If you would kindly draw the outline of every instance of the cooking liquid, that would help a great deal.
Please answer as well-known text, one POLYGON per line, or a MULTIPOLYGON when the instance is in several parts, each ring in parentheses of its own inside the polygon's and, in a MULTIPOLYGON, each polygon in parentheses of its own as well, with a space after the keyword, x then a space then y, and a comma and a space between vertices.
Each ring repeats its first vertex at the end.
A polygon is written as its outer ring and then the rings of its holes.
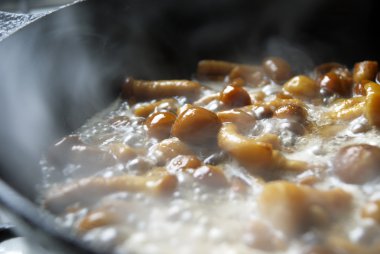
MULTIPOLYGON (((234 253, 238 254, 251 253, 269 253, 255 245, 258 235, 251 230, 253 221, 260 221, 266 223, 264 218, 258 213, 257 198, 262 189, 263 183, 260 179, 251 175, 233 159, 229 159, 221 164, 228 180, 238 176, 249 186, 243 194, 231 188, 213 189, 194 181, 185 173, 177 175, 179 182, 178 187, 172 196, 159 198, 139 193, 120 192, 100 197, 96 203, 86 207, 81 206, 57 217, 57 221, 64 227, 72 228, 75 233, 86 242, 103 249, 111 248, 115 253, 218 253, 234 253), (122 216, 122 222, 115 225, 108 225, 96 228, 83 233, 76 232, 77 223, 93 208, 109 205, 114 206, 122 216)), ((322 171, 312 168, 300 173, 284 173, 281 177, 294 183, 305 177, 320 174, 323 180, 313 186, 318 189, 327 190, 338 186, 353 196, 353 209, 346 214, 344 218, 339 218, 326 228, 312 229, 298 237, 290 238, 271 226, 273 237, 267 241, 278 241, 281 247, 270 251, 270 253, 307 253, 308 248, 324 242, 329 236, 338 235, 353 243, 367 244, 380 241, 380 227, 372 221, 361 218, 359 209, 368 201, 380 197, 380 185, 378 180, 362 185, 345 184, 331 173, 331 160, 342 145, 364 143, 380 146, 379 131, 374 128, 364 133, 356 133, 352 131, 360 124, 366 124, 366 119, 362 116, 348 124, 332 137, 324 137, 315 132, 300 136, 280 128, 281 123, 287 123, 287 119, 259 119, 249 135, 253 136, 264 133, 278 134, 283 146, 292 148, 282 153, 288 158, 305 161, 315 165, 322 165, 326 168, 322 171)), ((97 145, 102 148, 110 144, 119 142, 135 147, 151 147, 159 142, 155 139, 148 137, 143 123, 144 119, 134 116, 128 103, 119 99, 107 109, 88 121, 84 126, 77 131, 84 143, 97 145), (131 119, 130 123, 118 126, 111 124, 109 120, 117 116, 126 116, 131 119)), ((91 174, 106 177, 127 174, 139 174, 134 168, 138 161, 133 160, 105 168, 91 174)), ((309 120, 320 126, 328 124, 328 120, 320 118, 326 110, 325 106, 316 106, 306 102, 309 120)), ((46 161, 42 160, 45 177, 45 192, 62 182, 55 176, 58 169, 47 165, 46 161)), ((264 91, 267 95, 266 100, 271 100, 276 93, 281 90, 281 86, 271 83, 261 88, 246 88, 251 94, 259 90, 264 91)), ((65 184, 72 182, 79 177, 76 165, 67 165, 63 171, 65 184)), ((224 86, 219 83, 205 83, 200 97, 218 92, 224 86)), ((219 109, 219 100, 212 100, 205 108, 214 111, 219 109)), ((153 152, 146 158, 146 163, 154 165, 157 160, 153 152)), ((209 155, 200 150, 195 150, 201 159, 209 155)), ((185 98, 180 97, 176 100, 182 105, 187 102, 185 98)))

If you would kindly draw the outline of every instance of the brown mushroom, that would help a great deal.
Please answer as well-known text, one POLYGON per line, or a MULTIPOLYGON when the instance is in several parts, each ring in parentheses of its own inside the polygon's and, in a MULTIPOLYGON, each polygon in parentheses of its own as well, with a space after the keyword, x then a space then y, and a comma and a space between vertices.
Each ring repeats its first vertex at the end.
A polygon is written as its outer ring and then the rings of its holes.
POLYGON ((304 107, 297 105, 293 104, 289 104, 287 105, 281 106, 275 110, 274 115, 274 117, 280 118, 298 122, 302 124, 305 123, 308 114, 306 109, 304 107))
POLYGON ((148 130, 148 135, 157 139, 162 140, 170 137, 171 129, 176 119, 176 115, 172 113, 168 112, 157 112, 148 117, 146 121, 145 120, 145 124, 148 130))
POLYGON ((193 151, 183 142, 177 138, 176 137, 172 137, 172 138, 162 140, 161 142, 151 147, 149 150, 148 156, 151 157, 155 157, 157 160, 158 165, 164 165, 173 158, 179 155, 193 155, 193 151))
POLYGON ((148 100, 165 98, 177 96, 183 96, 187 97, 191 99, 195 98, 198 94, 200 90, 201 85, 197 82, 186 80, 160 80, 156 81, 136 80, 132 78, 128 78, 123 85, 122 90, 122 98, 127 99, 133 97, 138 100, 148 100))
POLYGON ((265 58, 262 64, 264 71, 270 78, 276 82, 281 82, 286 80, 290 78, 292 73, 290 65, 284 59, 277 57, 275 57, 265 58))
POLYGON ((264 189, 258 199, 259 209, 260 213, 277 229, 283 232, 289 236, 293 236, 303 232, 313 226, 322 226, 326 225, 338 216, 345 212, 349 207, 352 199, 351 195, 339 189, 334 189, 326 191, 317 190, 307 186, 299 185, 284 181, 276 181, 264 185, 264 189))
POLYGON ((264 72, 262 68, 258 66, 244 66, 240 65, 233 68, 229 74, 229 78, 233 84, 233 82, 238 79, 240 83, 242 80, 245 84, 245 82, 252 86, 259 86, 265 83, 265 76, 264 72))
POLYGON ((215 80, 223 80, 225 76, 227 76, 231 71, 235 67, 240 65, 235 63, 230 62, 215 60, 203 60, 198 62, 197 71, 197 75, 199 78, 203 78, 215 80))
POLYGON ((241 110, 237 109, 231 109, 233 110, 221 111, 216 114, 222 123, 230 122, 236 124, 240 131, 245 132, 253 128, 256 122, 256 118, 247 113, 241 110))
POLYGON ((372 180, 380 174, 380 147, 374 146, 367 144, 355 144, 353 145, 349 145, 341 148, 338 152, 334 159, 333 163, 334 173, 343 181, 348 183, 357 184, 361 184, 372 180))
POLYGON ((231 107, 240 107, 248 105, 252 104, 251 103, 251 99, 248 93, 244 88, 237 86, 227 85, 220 94, 220 101, 222 101, 226 106, 231 107))
POLYGON ((270 170, 274 166, 275 162, 273 159, 273 152, 272 145, 267 143, 258 142, 253 138, 249 138, 242 135, 237 132, 237 126, 231 123, 225 123, 221 129, 218 136, 218 141, 219 147, 223 150, 227 152, 235 158, 239 162, 253 172, 264 170, 270 170))
POLYGON ((220 167, 216 166, 208 165, 198 167, 190 172, 194 178, 196 180, 208 187, 215 188, 223 188, 228 186, 228 182, 225 175, 223 171, 220 167))
POLYGON ((367 219, 371 219, 380 225, 380 200, 373 200, 375 201, 371 201, 365 204, 363 208, 361 210, 361 215, 362 217, 367 219))
POLYGON ((178 107, 178 103, 176 99, 170 98, 166 98, 168 99, 164 99, 153 102, 137 103, 139 104, 134 105, 133 109, 136 116, 143 117, 148 117, 148 116, 156 111, 164 111, 173 112, 175 113, 178 107))
POLYGON ((350 97, 352 94, 353 81, 351 72, 346 68, 342 67, 343 68, 335 68, 331 71, 323 75, 318 78, 318 82, 321 89, 321 94, 324 96, 338 95, 340 97, 350 97))
POLYGON ((370 82, 365 85, 366 94, 365 101, 364 114, 370 124, 376 126, 376 127, 380 127, 380 85, 376 83, 372 82, 370 82))
POLYGON ((173 125, 171 133, 173 136, 177 137, 182 141, 188 144, 198 146, 212 146, 216 144, 217 135, 221 125, 220 121, 216 114, 206 109, 199 107, 195 106, 187 109, 180 114, 177 118, 173 125))
POLYGON ((169 172, 174 173, 191 168, 194 169, 199 167, 203 164, 202 163, 196 156, 192 155, 179 155, 175 157, 168 163, 167 169, 169 172))
POLYGON ((171 194, 175 189, 177 185, 177 177, 168 173, 165 174, 147 176, 142 176, 124 175, 107 178, 95 176, 81 179, 71 183, 53 188, 47 194, 44 205, 49 210, 55 213, 61 213, 66 208, 76 203, 87 204, 91 204, 103 196, 116 192, 124 191, 129 192, 140 192, 152 195, 164 195, 171 194))
POLYGON ((361 61, 363 62, 359 62, 354 65, 353 74, 353 78, 356 84, 357 83, 358 83, 362 81, 362 80, 366 80, 375 81, 376 76, 378 69, 378 65, 377 61, 361 61))
POLYGON ((317 83, 312 79, 308 77, 303 75, 299 75, 294 77, 285 83, 283 87, 283 91, 284 91, 295 97, 301 98, 310 99, 317 97, 319 93, 319 87, 317 83))

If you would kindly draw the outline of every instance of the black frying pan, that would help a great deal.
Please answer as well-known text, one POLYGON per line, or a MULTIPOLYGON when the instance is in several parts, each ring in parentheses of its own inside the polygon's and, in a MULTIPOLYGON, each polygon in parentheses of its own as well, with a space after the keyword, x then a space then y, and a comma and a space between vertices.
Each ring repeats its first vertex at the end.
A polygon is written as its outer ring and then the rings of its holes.
POLYGON ((86 246, 55 226, 51 217, 39 209, 35 202, 38 198, 38 185, 41 181, 38 159, 51 143, 79 127, 89 117, 104 107, 117 96, 120 84, 126 75, 149 79, 190 78, 198 60, 208 58, 245 62, 258 62, 263 56, 274 55, 285 57, 299 71, 305 71, 313 65, 326 61, 339 61, 351 66, 356 61, 367 59, 379 60, 380 52, 379 48, 377 13, 377 2, 369 0, 355 1, 302 0, 282 1, 205 0, 179 1, 161 0, 119 1, 93 1, 77 3, 40 19, 0 42, 0 204, 6 208, 14 219, 20 232, 31 237, 49 248, 62 253, 90 253, 86 246))

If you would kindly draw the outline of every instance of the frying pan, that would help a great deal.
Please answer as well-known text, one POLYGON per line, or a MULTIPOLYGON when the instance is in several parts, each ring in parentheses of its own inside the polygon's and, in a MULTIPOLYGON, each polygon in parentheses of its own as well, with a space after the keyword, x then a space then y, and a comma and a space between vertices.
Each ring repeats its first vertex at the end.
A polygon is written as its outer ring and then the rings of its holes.
POLYGON ((286 58, 299 72, 306 71, 313 65, 327 61, 339 61, 351 66, 356 61, 367 59, 379 60, 380 53, 377 32, 377 1, 366 0, 356 1, 299 0, 285 1, 204 0, 182 1, 163 0, 117 1, 93 1, 80 2, 39 19, 0 42, 0 204, 7 211, 14 221, 18 232, 31 238, 50 250, 59 253, 95 253, 97 252, 56 225, 52 216, 40 209, 36 202, 42 178, 38 161, 45 150, 59 138, 71 132, 83 124, 85 120, 103 108, 116 97, 123 79, 128 75, 146 79, 190 78, 198 60, 208 58, 253 63, 268 55, 276 55, 286 58))

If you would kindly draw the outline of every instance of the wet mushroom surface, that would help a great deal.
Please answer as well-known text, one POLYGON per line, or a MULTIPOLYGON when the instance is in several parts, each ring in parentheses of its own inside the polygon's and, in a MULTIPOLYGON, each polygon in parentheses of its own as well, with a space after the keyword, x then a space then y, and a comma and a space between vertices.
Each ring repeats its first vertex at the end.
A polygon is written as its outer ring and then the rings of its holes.
POLYGON ((193 80, 141 80, 129 77, 121 87, 121 95, 106 109, 87 121, 81 128, 52 145, 41 160, 44 182, 41 192, 40 205, 56 216, 58 223, 98 249, 115 253, 357 253, 379 254, 380 248, 380 88, 377 62, 366 60, 349 67, 333 62, 320 65, 306 73, 295 73, 285 58, 269 57, 258 64, 246 64, 215 60, 200 60, 193 80))

